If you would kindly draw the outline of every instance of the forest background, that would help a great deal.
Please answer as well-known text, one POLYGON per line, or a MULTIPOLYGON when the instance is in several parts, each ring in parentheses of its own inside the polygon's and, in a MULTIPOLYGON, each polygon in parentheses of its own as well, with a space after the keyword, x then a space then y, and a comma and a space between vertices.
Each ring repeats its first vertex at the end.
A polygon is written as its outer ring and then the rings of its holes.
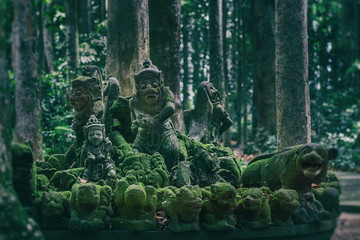
MULTIPOLYGON (((39 97, 39 125, 34 127, 42 130, 36 140, 41 144, 41 159, 56 153, 65 153, 74 138, 71 126, 73 111, 68 98, 71 79, 78 75, 82 67, 89 64, 96 65, 101 69, 104 81, 111 71, 110 54, 116 52, 113 45, 109 45, 109 38, 118 43, 116 48, 124 47, 135 39, 116 37, 114 26, 110 26, 110 19, 125 22, 148 17, 148 31, 135 35, 149 42, 145 49, 155 65, 168 74, 168 85, 175 84, 175 95, 178 99, 178 111, 193 108, 194 98, 199 82, 210 80, 211 69, 219 67, 224 105, 235 124, 224 134, 223 143, 227 146, 237 147, 246 155, 272 152, 277 150, 276 127, 275 57, 274 23, 275 19, 275 0, 223 0, 216 22, 212 22, 210 0, 149 0, 148 10, 134 12, 131 1, 99 0, 35 0, 28 10, 21 0, 1 0, 1 50, 5 53, 6 71, 11 94, 10 115, 12 132, 18 136, 16 123, 22 114, 17 112, 22 110, 16 105, 16 70, 32 78, 34 84, 27 89, 40 89, 32 94, 39 97), (220 27, 221 36, 218 48, 220 52, 215 62, 211 56, 212 34, 210 24, 220 27), (31 38, 32 44, 20 53, 13 50, 18 40, 19 32, 24 30, 31 38), (172 58, 179 59, 179 66, 167 66, 164 62, 172 58), (169 36, 178 41, 173 45, 164 42, 169 36), (20 14, 26 15, 25 23, 20 21, 20 14), (24 71, 26 65, 36 71, 24 71), (157 14, 166 15, 158 22, 157 14), (116 10, 121 11, 116 16, 110 12, 116 10), (166 29, 162 24, 173 27, 166 29)), ((329 164, 334 169, 360 171, 360 54, 360 21, 359 17, 360 0, 307 0, 308 75, 311 112, 311 141, 337 147, 340 153, 338 158, 329 164)), ((127 96, 135 89, 130 85, 121 85, 121 96, 127 96)), ((130 33, 131 28, 123 29, 118 25, 123 37, 130 33)), ((137 64, 135 68, 140 70, 142 59, 136 63, 124 58, 128 63, 137 64)), ((130 66, 122 72, 134 73, 130 66)), ((179 130, 184 127, 174 121, 179 130)), ((31 95, 29 90, 25 95, 31 95)))

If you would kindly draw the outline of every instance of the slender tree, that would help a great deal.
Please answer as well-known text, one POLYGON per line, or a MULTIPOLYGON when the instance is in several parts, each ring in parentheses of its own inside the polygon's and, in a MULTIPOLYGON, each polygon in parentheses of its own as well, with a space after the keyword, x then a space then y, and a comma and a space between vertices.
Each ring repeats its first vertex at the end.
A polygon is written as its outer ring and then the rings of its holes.
POLYGON ((51 18, 49 18, 47 14, 48 10, 52 8, 53 6, 53 0, 52 2, 48 4, 44 2, 41 6, 42 18, 42 32, 43 44, 45 61, 45 65, 49 73, 50 72, 54 71, 55 66, 54 57, 54 49, 52 36, 49 29, 49 24, 51 24, 51 18))
POLYGON ((254 33, 254 38, 255 72, 257 95, 258 126, 266 131, 265 132, 272 135, 276 133, 276 102, 275 79, 275 32, 274 25, 275 17, 274 0, 255 0, 253 10, 253 19, 255 24, 254 33))
POLYGON ((189 63, 188 59, 189 55, 189 26, 189 5, 191 4, 187 4, 187 5, 182 7, 181 9, 182 15, 181 14, 182 29, 181 27, 182 36, 183 48, 181 52, 182 53, 182 57, 183 67, 182 65, 183 72, 183 76, 182 80, 183 84, 183 90, 182 88, 183 97, 182 106, 183 110, 190 109, 189 92, 189 63))
POLYGON ((209 48, 210 56, 209 54, 210 62, 210 80, 219 91, 223 99, 223 104, 225 101, 225 92, 224 75, 223 56, 222 27, 222 0, 210 0, 209 3, 209 48))
POLYGON ((308 76, 308 55, 307 32, 307 0, 296 0, 290 1, 276 0, 275 5, 275 41, 276 45, 275 52, 276 84, 277 127, 278 145, 278 149, 280 149, 293 145, 311 142, 310 107, 308 76))
MULTIPOLYGON (((226 35, 227 30, 228 12, 229 10, 227 4, 228 6, 228 0, 222 0, 222 20, 223 26, 222 30, 223 42, 223 54, 224 74, 224 88, 225 95, 224 93, 225 106, 224 106, 226 111, 229 112, 229 99, 228 95, 229 91, 229 78, 228 63, 228 59, 232 59, 229 56, 229 46, 226 35)), ((230 131, 225 131, 223 137, 225 146, 231 146, 231 140, 230 131)))
POLYGON ((15 106, 16 116, 15 131, 16 141, 20 143, 30 143, 33 150, 35 160, 42 160, 43 156, 42 151, 42 138, 40 122, 41 117, 40 98, 40 79, 38 73, 36 54, 34 52, 34 38, 35 34, 34 29, 33 1, 17 0, 14 4, 13 39, 13 67, 15 71, 15 106))
POLYGON ((71 0, 65 0, 66 18, 66 49, 67 71, 67 79, 69 83, 76 75, 76 72, 79 67, 79 53, 78 49, 79 45, 78 31, 77 22, 77 1, 71 0))
POLYGON ((181 131, 183 130, 182 111, 180 92, 180 27, 181 5, 180 0, 149 0, 149 15, 150 37, 150 57, 154 64, 163 72, 165 85, 169 87, 174 94, 176 111, 175 112, 171 119, 175 127, 181 131))
POLYGON ((148 4, 146 0, 133 1, 123 0, 108 0, 107 46, 106 67, 105 65, 106 77, 112 76, 118 79, 120 84, 120 94, 123 96, 129 96, 135 92, 135 83, 133 77, 142 67, 142 64, 145 58, 149 57, 149 35, 148 4))
MULTIPOLYGON (((2 18, 0 21, 0 107, 0 167, 1 171, 0 178, 0 207, 1 211, 0 218, 0 239, 14 240, 21 239, 29 239, 40 240, 44 239, 36 223, 33 219, 29 218, 21 204, 14 189, 12 182, 12 166, 10 146, 11 138, 11 125, 10 121, 11 117, 10 110, 10 81, 8 77, 6 54, 6 35, 4 29, 4 23, 2 18)), ((18 23, 20 10, 22 14, 25 9, 27 14, 30 6, 31 6, 32 2, 14 0, 14 7, 16 25, 15 29, 19 27, 18 23)), ((3 14, 5 9, 1 5, 0 9, 0 13, 3 14)))

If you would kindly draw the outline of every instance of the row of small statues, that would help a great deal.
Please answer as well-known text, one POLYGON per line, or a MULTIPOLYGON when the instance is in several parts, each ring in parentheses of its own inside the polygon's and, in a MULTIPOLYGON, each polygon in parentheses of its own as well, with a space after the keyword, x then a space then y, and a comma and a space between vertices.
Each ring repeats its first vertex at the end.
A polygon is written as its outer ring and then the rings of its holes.
POLYGON ((198 231, 202 229, 210 231, 231 231, 239 227, 259 229, 268 227, 272 225, 287 226, 304 223, 312 223, 331 218, 339 214, 338 192, 336 188, 326 184, 321 188, 314 190, 316 198, 309 196, 316 207, 311 207, 308 203, 309 199, 300 199, 296 190, 286 189, 279 189, 273 192, 268 187, 256 188, 240 188, 236 190, 233 186, 227 183, 219 183, 203 188, 196 186, 185 186, 178 188, 171 186, 157 189, 151 186, 145 186, 141 184, 131 184, 125 180, 118 181, 114 191, 106 184, 97 185, 94 183, 74 184, 71 191, 59 192, 51 191, 43 193, 42 197, 35 201, 36 217, 43 229, 57 230, 88 231, 99 231, 107 229, 132 231, 169 230, 177 232, 186 231, 198 231))
POLYGON ((326 178, 328 161, 335 158, 337 154, 336 150, 317 144, 306 144, 290 147, 275 153, 254 158, 244 170, 230 148, 219 146, 219 136, 231 126, 232 121, 220 103, 220 94, 209 81, 199 84, 194 109, 183 112, 187 135, 175 130, 170 118, 174 114, 175 108, 173 94, 164 84, 161 72, 146 59, 141 71, 135 75, 136 93, 129 97, 124 98, 119 96, 119 82, 111 76, 104 91, 100 71, 97 67, 88 67, 84 69, 83 75, 73 80, 70 99, 75 111, 73 127, 77 139, 66 154, 55 154, 45 162, 37 162, 37 174, 39 196, 36 201, 39 208, 38 214, 44 227, 50 229, 51 218, 56 215, 55 223, 60 217, 67 219, 65 229, 80 231, 102 230, 109 226, 110 222, 113 229, 124 229, 136 231, 154 229, 154 216, 157 211, 164 211, 168 221, 167 227, 174 231, 194 231, 203 228, 209 230, 230 230, 240 225, 256 228, 268 227, 270 223, 279 224, 291 224, 294 218, 295 223, 309 223, 338 215, 339 183, 333 178, 330 185, 320 190, 312 190, 312 184, 323 182, 326 178), (62 211, 47 209, 62 204, 62 211), (330 199, 329 203, 319 199, 330 199), (319 200, 315 200, 314 191, 319 200), (282 202, 278 207, 276 201, 282 202), (282 211, 287 212, 284 217, 282 211))

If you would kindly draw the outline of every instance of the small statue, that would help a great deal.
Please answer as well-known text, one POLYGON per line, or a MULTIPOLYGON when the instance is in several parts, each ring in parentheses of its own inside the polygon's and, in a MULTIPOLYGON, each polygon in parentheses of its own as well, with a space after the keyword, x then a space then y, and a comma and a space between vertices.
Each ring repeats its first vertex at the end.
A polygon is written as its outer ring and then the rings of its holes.
POLYGON ((234 187, 228 183, 220 183, 212 184, 210 188, 211 190, 210 198, 205 198, 203 201, 203 205, 201 213, 201 227, 207 230, 212 231, 224 231, 235 230, 236 221, 234 212, 236 205, 236 191, 234 187))
POLYGON ((141 152, 151 154, 158 152, 164 157, 166 165, 169 170, 178 163, 179 155, 179 144, 175 130, 170 119, 170 117, 174 114, 175 108, 173 93, 168 88, 164 86, 160 71, 155 66, 150 68, 151 62, 149 59, 145 59, 142 70, 138 74, 134 76, 136 85, 136 91, 129 103, 132 124, 131 125, 131 130, 137 134, 134 143, 134 148, 141 152))
POLYGON ((240 189, 239 192, 240 196, 240 200, 238 203, 236 210, 239 220, 239 224, 242 226, 256 229, 265 228, 270 226, 271 218, 271 211, 269 206, 267 202, 267 197, 263 195, 263 192, 261 188, 250 188, 248 189, 240 189))
POLYGON ((203 143, 213 143, 218 146, 219 142, 219 138, 233 123, 228 114, 221 104, 220 101, 221 98, 220 93, 213 85, 211 82, 205 81, 198 86, 195 105, 195 109, 191 110, 184 111, 185 124, 188 132, 188 136, 203 143))
POLYGON ((112 219, 112 225, 113 229, 132 231, 138 232, 139 231, 155 230, 155 215, 157 203, 157 191, 154 187, 150 186, 145 186, 138 184, 129 184, 126 180, 121 180, 116 184, 116 188, 114 191, 114 202, 120 216, 112 219))
POLYGON ((331 217, 334 218, 338 217, 341 213, 340 208, 340 194, 339 190, 334 187, 325 185, 324 188, 313 189, 314 194, 316 199, 322 204, 325 210, 329 212, 331 217))
POLYGON ((109 226, 110 220, 107 214, 106 210, 100 208, 100 202, 101 198, 99 188, 93 183, 87 183, 83 184, 74 184, 72 189, 70 201, 71 217, 69 223, 69 229, 73 231, 80 231, 84 232, 93 231, 99 231, 103 230, 109 226))
POLYGON ((274 193, 270 195, 270 200, 269 205, 271 209, 271 215, 272 221, 274 225, 284 226, 286 225, 290 226, 295 224, 292 220, 291 215, 298 209, 299 205, 299 199, 298 195, 296 191, 291 189, 279 189, 274 192, 274 193))
POLYGON ((101 124, 93 114, 84 128, 85 136, 86 134, 87 138, 84 143, 81 153, 80 160, 80 165, 85 167, 85 170, 83 176, 84 179, 92 182, 97 182, 101 180, 106 180, 108 184, 116 177, 115 167, 110 155, 110 151, 112 150, 112 145, 109 139, 104 137, 105 134, 104 129, 104 124, 101 124))
POLYGON ((69 201, 71 194, 69 191, 61 192, 50 191, 48 192, 44 192, 41 197, 35 199, 34 204, 35 214, 35 218, 40 224, 42 229, 47 230, 68 230, 68 224, 70 216, 69 209, 69 201))
POLYGON ((200 213, 201 209, 203 203, 201 199, 201 192, 198 186, 184 186, 174 191, 170 188, 166 189, 163 194, 163 201, 164 209, 166 214, 169 219, 168 228, 172 231, 176 232, 189 231, 200 231, 199 218, 200 213))

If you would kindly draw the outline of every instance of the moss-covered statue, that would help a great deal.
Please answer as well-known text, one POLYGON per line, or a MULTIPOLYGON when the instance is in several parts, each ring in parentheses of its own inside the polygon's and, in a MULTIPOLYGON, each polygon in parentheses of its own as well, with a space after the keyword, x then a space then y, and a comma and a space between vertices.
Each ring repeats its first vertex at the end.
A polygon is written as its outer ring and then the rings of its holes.
POLYGON ((313 143, 306 144, 298 145, 284 149, 272 154, 264 155, 257 157, 250 161, 248 165, 244 170, 241 176, 241 181, 244 187, 255 187, 268 186, 273 191, 281 188, 294 189, 300 194, 312 192, 312 183, 319 183, 324 180, 327 172, 327 165, 329 160, 335 159, 337 154, 337 150, 333 148, 328 148, 322 145, 313 143))
MULTIPOLYGON (((74 184, 72 189, 70 201, 71 217, 69 223, 69 229, 73 231, 80 231, 84 232, 99 231, 106 229, 110 223, 110 216, 107 215, 108 211, 101 207, 100 203, 101 197, 99 187, 92 183, 86 183, 84 184, 74 184)), ((103 187, 108 188, 108 185, 103 187)))
POLYGON ((263 190, 260 188, 250 188, 248 189, 240 189, 239 196, 240 194, 240 199, 237 205, 236 210, 238 217, 240 226, 257 229, 269 227, 271 220, 271 213, 270 208, 267 202, 267 196, 263 194, 263 190))
POLYGON ((164 187, 169 185, 169 175, 162 155, 157 152, 152 155, 147 154, 143 153, 128 153, 123 162, 119 164, 119 172, 121 176, 128 178, 129 176, 133 176, 136 178, 136 182, 142 183, 145 185, 150 185, 157 188, 164 187))
POLYGON ((200 231, 199 218, 202 205, 201 192, 199 186, 184 186, 179 189, 175 188, 168 188, 164 191, 163 196, 163 204, 166 215, 168 218, 168 228, 172 231, 176 232, 189 231, 200 231))
POLYGON ((275 225, 283 226, 288 225, 293 225, 294 223, 291 216, 298 209, 299 205, 299 198, 297 193, 295 190, 287 189, 279 189, 274 192, 274 193, 270 195, 270 199, 269 204, 271 209, 271 213, 272 223, 275 225))
POLYGON ((211 191, 207 198, 206 196, 203 201, 203 206, 201 212, 201 227, 207 230, 212 231, 226 231, 235 230, 236 221, 235 217, 236 197, 236 191, 234 187, 228 183, 217 183, 211 185, 210 190, 211 191))
POLYGON ((150 186, 145 186, 145 187, 141 184, 130 184, 125 180, 121 180, 116 184, 116 188, 114 191, 114 202, 117 210, 115 214, 118 214, 119 216, 112 219, 112 225, 113 229, 133 231, 136 232, 138 231, 155 230, 156 224, 155 219, 155 215, 157 203, 157 191, 154 187, 150 186))
POLYGON ((188 111, 184 111, 185 124, 188 132, 188 136, 203 143, 213 143, 217 145, 219 144, 219 138, 233 123, 228 114, 223 107, 220 102, 221 97, 219 92, 213 85, 213 84, 207 81, 205 81, 201 83, 200 82, 197 92, 195 105, 195 109, 188 111))
POLYGON ((41 197, 37 198, 34 202, 34 216, 36 220, 40 223, 42 229, 51 230, 68 230, 68 224, 70 216, 69 205, 69 201, 71 194, 69 191, 63 192, 48 191, 50 192, 44 192, 41 197))
POLYGON ((76 140, 75 144, 71 147, 67 153, 66 161, 74 167, 76 167, 76 162, 79 157, 81 148, 86 137, 84 134, 83 129, 91 115, 95 115, 98 119, 102 119, 104 114, 105 106, 103 101, 101 73, 98 67, 94 66, 87 66, 83 71, 83 76, 76 77, 71 83, 71 87, 70 102, 73 107, 75 111, 73 123, 72 128, 75 132, 76 140))
POLYGON ((80 159, 80 165, 85 167, 85 170, 83 176, 84 179, 92 182, 97 182, 101 180, 106 180, 108 184, 115 179, 116 174, 115 167, 110 155, 110 151, 112 150, 112 144, 108 138, 105 138, 105 132, 104 125, 94 116, 96 115, 91 115, 88 121, 86 126, 84 128, 84 132, 87 137, 85 141, 81 152, 80 159))
POLYGON ((179 157, 179 145, 175 130, 171 122, 170 118, 174 113, 175 109, 174 98, 172 93, 169 88, 164 87, 163 80, 161 76, 161 72, 154 66, 150 68, 151 62, 148 58, 143 62, 143 68, 138 74, 134 76, 136 85, 136 91, 129 103, 131 112, 131 130, 137 134, 134 143, 134 147, 141 152, 151 154, 158 152, 163 155, 168 169, 170 169, 177 164, 179 157))

